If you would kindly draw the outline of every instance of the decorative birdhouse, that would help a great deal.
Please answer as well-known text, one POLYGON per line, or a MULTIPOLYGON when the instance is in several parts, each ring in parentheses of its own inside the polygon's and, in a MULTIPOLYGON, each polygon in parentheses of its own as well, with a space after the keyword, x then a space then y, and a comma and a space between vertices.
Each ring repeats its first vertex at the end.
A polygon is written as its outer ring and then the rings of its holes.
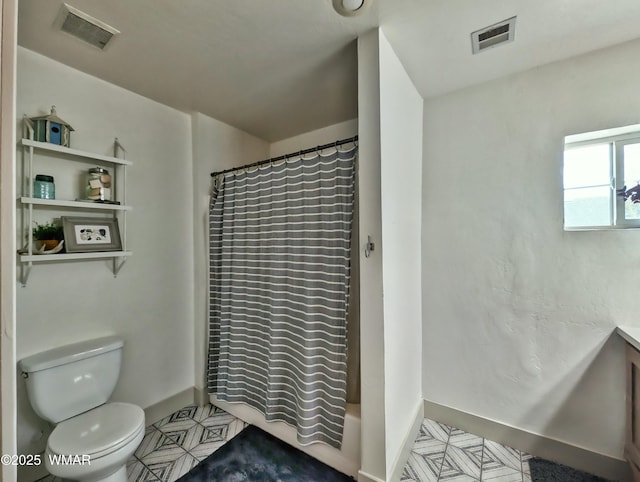
POLYGON ((34 140, 42 142, 47 142, 68 147, 70 146, 70 132, 74 130, 71 126, 56 115, 56 110, 55 106, 52 106, 50 115, 33 117, 31 119, 34 125, 34 140))

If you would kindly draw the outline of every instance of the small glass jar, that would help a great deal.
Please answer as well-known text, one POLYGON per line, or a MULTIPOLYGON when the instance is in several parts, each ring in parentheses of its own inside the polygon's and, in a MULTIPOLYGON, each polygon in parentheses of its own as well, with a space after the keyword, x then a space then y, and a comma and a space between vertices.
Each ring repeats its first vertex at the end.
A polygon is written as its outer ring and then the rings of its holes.
POLYGON ((54 179, 52 176, 39 174, 35 176, 34 185, 34 189, 33 194, 34 198, 47 199, 55 199, 55 188, 54 179))
POLYGON ((86 199, 96 201, 112 201, 112 179, 107 169, 96 167, 88 170, 86 193, 86 199))

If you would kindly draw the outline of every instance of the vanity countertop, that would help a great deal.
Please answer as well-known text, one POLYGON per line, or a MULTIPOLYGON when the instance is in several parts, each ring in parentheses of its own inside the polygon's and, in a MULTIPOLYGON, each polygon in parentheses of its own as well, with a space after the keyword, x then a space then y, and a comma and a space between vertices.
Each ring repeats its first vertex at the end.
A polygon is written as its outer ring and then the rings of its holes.
POLYGON ((636 326, 623 326, 617 326, 617 333, 621 336, 630 344, 637 350, 640 351, 640 327, 636 326))

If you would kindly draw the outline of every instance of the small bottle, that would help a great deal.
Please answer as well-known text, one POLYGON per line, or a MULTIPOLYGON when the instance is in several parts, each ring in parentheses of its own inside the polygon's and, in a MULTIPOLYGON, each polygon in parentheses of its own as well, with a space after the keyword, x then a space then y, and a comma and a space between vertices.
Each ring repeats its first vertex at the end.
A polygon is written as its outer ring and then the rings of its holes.
POLYGON ((39 174, 35 176, 34 187, 34 192, 33 194, 34 198, 47 199, 55 199, 55 188, 54 179, 52 176, 39 174))
POLYGON ((88 174, 86 192, 86 199, 96 201, 111 201, 112 199, 111 177, 107 169, 96 167, 89 169, 88 174))

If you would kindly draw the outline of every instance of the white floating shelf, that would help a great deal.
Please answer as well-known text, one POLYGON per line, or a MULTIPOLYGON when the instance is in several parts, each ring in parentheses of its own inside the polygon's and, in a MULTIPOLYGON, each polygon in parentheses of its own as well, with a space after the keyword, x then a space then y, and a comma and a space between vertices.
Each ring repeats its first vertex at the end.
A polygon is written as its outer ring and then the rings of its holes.
POLYGON ((32 147, 48 151, 60 153, 69 156, 73 156, 86 159, 98 160, 121 165, 132 165, 131 161, 110 156, 102 155, 80 150, 49 143, 36 141, 24 138, 21 141, 22 146, 32 147))
POLYGON ((66 207, 80 209, 115 211, 128 211, 132 209, 132 206, 106 203, 98 203, 83 201, 62 200, 56 199, 46 199, 25 197, 21 197, 20 202, 24 204, 28 204, 58 207, 66 207))
POLYGON ((109 252, 72 253, 68 253, 45 255, 20 255, 20 262, 37 262, 60 261, 86 259, 117 258, 132 256, 134 252, 128 251, 111 251, 109 252))
MULTIPOLYGON (((30 228, 33 220, 33 212, 47 208, 63 213, 66 208, 90 212, 104 219, 105 213, 116 217, 123 223, 122 230, 126 234, 126 212, 132 210, 131 205, 103 203, 86 200, 43 199, 33 197, 33 191, 26 189, 26 181, 33 177, 33 165, 35 156, 45 154, 67 161, 98 165, 108 164, 120 178, 122 191, 118 201, 125 202, 126 167, 132 165, 131 161, 119 158, 126 153, 116 137, 114 141, 113 156, 99 154, 45 142, 33 141, 34 125, 28 117, 23 117, 23 131, 25 138, 21 139, 18 144, 22 150, 22 165, 23 187, 22 196, 16 199, 22 213, 22 228, 30 228)), ((115 278, 132 252, 126 250, 126 236, 124 236, 120 251, 103 251, 79 253, 42 254, 19 252, 18 257, 20 268, 20 279, 25 287, 34 264, 41 264, 102 259, 112 265, 112 272, 115 278)))

